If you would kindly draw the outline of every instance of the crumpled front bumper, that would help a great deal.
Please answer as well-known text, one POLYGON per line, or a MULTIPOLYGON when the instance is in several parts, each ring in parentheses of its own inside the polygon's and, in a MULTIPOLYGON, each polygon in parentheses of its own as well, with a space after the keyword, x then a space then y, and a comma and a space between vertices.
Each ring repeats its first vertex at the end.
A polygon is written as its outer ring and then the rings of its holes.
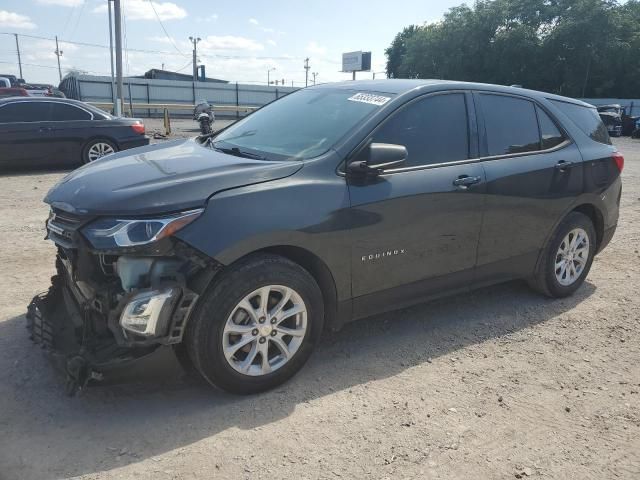
POLYGON ((34 297, 28 307, 26 316, 28 329, 31 340, 49 353, 56 367, 66 376, 66 392, 71 395, 84 388, 92 380, 101 380, 105 372, 113 368, 123 365, 152 353, 158 345, 134 348, 120 346, 114 340, 92 338, 86 331, 86 314, 74 300, 62 277, 57 275, 52 278, 52 284, 48 291, 34 297))
MULTIPOLYGON (((59 250, 56 264, 57 272, 48 291, 34 297, 27 308, 27 328, 34 343, 51 353, 54 363, 66 376, 68 394, 73 394, 93 380, 100 380, 106 371, 119 367, 153 353, 159 346, 181 343, 191 313, 200 295, 215 273, 216 267, 204 268, 183 257, 155 257, 151 259, 131 257, 122 265, 121 279, 116 275, 88 275, 86 282, 77 270, 82 264, 72 260, 63 250, 59 250), (140 275, 131 272, 145 265, 149 265, 149 271, 140 275), (183 270, 162 269, 163 265, 184 267, 183 270), (126 290, 119 284, 124 281, 128 282, 126 290), (139 279, 135 286, 132 282, 134 277, 139 279)), ((98 259, 88 256, 84 264, 90 264, 98 259)))

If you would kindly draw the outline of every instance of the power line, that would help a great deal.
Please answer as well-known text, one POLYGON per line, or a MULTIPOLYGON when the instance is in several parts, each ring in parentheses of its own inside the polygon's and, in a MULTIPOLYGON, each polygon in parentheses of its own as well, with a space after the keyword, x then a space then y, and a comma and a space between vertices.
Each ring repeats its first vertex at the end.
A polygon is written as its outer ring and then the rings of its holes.
POLYGON ((179 53, 184 56, 187 56, 178 48, 173 39, 168 33, 156 10, 152 0, 149 0, 149 4, 150 4, 155 15, 165 35, 169 40, 178 53, 179 53))
POLYGON ((73 29, 70 35, 70 39, 74 36, 80 22, 84 9, 84 7, 87 2, 83 1, 80 7, 80 10, 73 29))
MULTIPOLYGON (((52 69, 56 69, 57 71, 57 66, 28 63, 22 63, 23 66, 27 66, 41 68, 52 69)), ((86 70, 83 69, 84 72, 102 75, 110 75, 109 73, 96 71, 86 70)), ((5 61, 0 61, 0 65, 1 64, 15 65, 15 62, 5 61)))
MULTIPOLYGON (((283 56, 267 56, 245 55, 233 55, 211 54, 199 52, 200 57, 228 59, 261 59, 270 60, 297 61, 303 58, 301 57, 283 56)), ((85 42, 66 40, 59 38, 59 42, 82 46, 109 49, 109 45, 104 45, 85 42)), ((129 52, 148 53, 167 55, 178 55, 187 56, 182 53, 144 49, 129 48, 129 52)), ((20 33, 19 36, 21 37, 45 40, 49 40, 55 42, 55 38, 20 33)), ((0 32, 1 35, 14 35, 14 33, 6 32, 0 32)), ((340 63, 338 62, 328 62, 331 63, 340 63)))

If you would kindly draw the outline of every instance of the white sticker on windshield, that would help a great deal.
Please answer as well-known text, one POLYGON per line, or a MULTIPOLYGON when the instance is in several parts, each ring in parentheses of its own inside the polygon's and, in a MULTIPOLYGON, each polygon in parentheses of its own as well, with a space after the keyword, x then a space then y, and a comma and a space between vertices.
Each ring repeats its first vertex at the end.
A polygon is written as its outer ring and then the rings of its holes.
POLYGON ((392 98, 383 96, 365 93, 358 93, 348 98, 348 100, 358 102, 366 103, 375 105, 379 106, 383 105, 388 102, 392 98))

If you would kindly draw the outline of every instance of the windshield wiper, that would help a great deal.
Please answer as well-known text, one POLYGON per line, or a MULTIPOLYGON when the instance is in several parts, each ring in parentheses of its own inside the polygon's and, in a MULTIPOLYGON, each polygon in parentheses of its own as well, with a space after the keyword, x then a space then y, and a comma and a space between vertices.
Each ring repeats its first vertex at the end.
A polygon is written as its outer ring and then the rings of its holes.
POLYGON ((226 147, 228 148, 217 146, 216 143, 212 143, 212 147, 216 150, 224 153, 236 156, 245 158, 249 158, 261 160, 267 160, 267 158, 261 155, 241 150, 237 147, 226 147))

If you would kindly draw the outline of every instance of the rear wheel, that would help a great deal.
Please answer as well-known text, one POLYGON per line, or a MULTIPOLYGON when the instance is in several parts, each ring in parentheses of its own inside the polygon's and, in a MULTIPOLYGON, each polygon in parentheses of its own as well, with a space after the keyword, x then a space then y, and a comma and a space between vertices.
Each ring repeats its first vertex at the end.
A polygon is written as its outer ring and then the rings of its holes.
POLYGON ((318 286, 310 274, 300 266, 284 258, 270 255, 256 255, 248 258, 236 266, 232 266, 204 295, 186 332, 186 348, 195 367, 208 382, 232 393, 247 394, 260 392, 274 387, 284 382, 296 373, 306 362, 321 334, 324 314, 322 296, 318 286))
POLYGON ((557 298, 571 295, 582 285, 590 269, 596 249, 596 235, 592 221, 584 214, 577 212, 571 212, 561 223, 548 244, 543 251, 536 273, 530 283, 535 289, 548 296, 557 298))
POLYGON ((84 147, 82 153, 82 162, 86 164, 87 163, 94 161, 106 155, 113 153, 117 151, 116 145, 112 142, 108 140, 104 139, 95 139, 88 142, 84 147))

